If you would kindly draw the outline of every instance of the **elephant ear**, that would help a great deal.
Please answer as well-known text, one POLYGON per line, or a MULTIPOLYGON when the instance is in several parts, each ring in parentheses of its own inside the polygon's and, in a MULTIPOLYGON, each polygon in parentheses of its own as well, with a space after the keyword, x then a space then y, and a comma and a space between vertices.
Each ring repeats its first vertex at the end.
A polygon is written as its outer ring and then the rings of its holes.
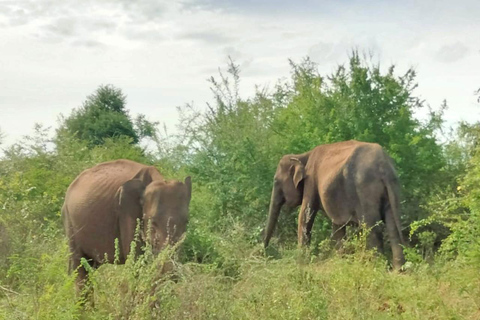
MULTIPOLYGON (((130 247, 131 243, 134 239, 137 220, 138 219, 142 220, 143 210, 143 197, 145 189, 145 183, 138 179, 133 179, 126 182, 118 189, 114 200, 116 205, 117 221, 120 246, 121 251, 121 255, 125 260, 130 252, 130 247)), ((141 248, 137 243, 137 251, 141 248)))
POLYGON ((293 172, 293 180, 295 187, 296 189, 300 183, 305 177, 305 168, 303 163, 297 158, 291 158, 292 165, 291 169, 293 172))
POLYGON ((141 181, 145 184, 146 187, 148 185, 153 181, 159 180, 162 181, 165 179, 163 177, 157 169, 153 166, 147 166, 149 167, 144 167, 138 171, 136 175, 134 176, 132 180, 137 179, 141 181))

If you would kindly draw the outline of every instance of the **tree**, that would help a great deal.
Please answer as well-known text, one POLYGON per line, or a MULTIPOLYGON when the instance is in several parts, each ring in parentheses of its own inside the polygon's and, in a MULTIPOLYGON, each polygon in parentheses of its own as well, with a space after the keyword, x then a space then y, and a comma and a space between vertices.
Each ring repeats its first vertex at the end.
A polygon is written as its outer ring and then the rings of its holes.
POLYGON ((122 92, 122 90, 111 85, 101 85, 92 95, 88 96, 86 100, 80 108, 73 110, 72 114, 63 121, 58 133, 66 132, 73 135, 82 140, 87 141, 90 148, 96 145, 102 145, 107 138, 125 137, 129 137, 134 144, 138 143, 141 137, 147 136, 152 137, 155 135, 155 127, 157 123, 148 122, 143 115, 139 115, 135 125, 128 113, 126 106, 126 97, 122 92))
POLYGON ((250 99, 241 99, 238 92, 239 76, 239 68, 230 60, 228 75, 220 74, 220 79, 210 78, 211 89, 214 95, 215 104, 209 104, 206 113, 199 113, 194 111, 192 106, 183 109, 183 133, 191 156, 188 163, 188 169, 194 177, 196 183, 203 186, 212 193, 213 201, 209 201, 210 207, 203 210, 203 214, 211 214, 210 221, 217 221, 213 226, 220 227, 221 223, 220 217, 228 217, 242 220, 251 226, 257 225, 264 220, 263 212, 268 201, 268 195, 271 184, 271 173, 274 169, 275 153, 270 149, 274 147, 272 132, 268 124, 274 109, 272 102, 264 93, 260 92, 250 99))

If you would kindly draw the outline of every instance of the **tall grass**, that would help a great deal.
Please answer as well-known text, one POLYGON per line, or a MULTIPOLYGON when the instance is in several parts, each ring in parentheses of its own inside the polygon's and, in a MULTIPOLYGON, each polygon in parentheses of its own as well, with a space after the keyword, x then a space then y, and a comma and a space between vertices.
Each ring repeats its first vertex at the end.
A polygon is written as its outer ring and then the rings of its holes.
MULTIPOLYGON (((0 317, 4 319, 260 319, 478 319, 480 315, 480 275, 478 266, 461 260, 439 261, 432 265, 422 262, 409 264, 409 269, 402 273, 391 272, 387 260, 365 249, 363 238, 354 237, 348 240, 346 246, 355 249, 353 253, 338 253, 322 243, 318 254, 279 247, 277 258, 266 255, 261 245, 251 244, 243 228, 237 225, 232 232, 214 240, 218 249, 217 260, 210 263, 198 263, 182 260, 182 252, 167 250, 155 258, 147 248, 145 254, 137 258, 129 257, 125 265, 104 265, 91 274, 94 304, 81 308, 74 295, 73 277, 66 274, 67 249, 63 241, 49 243, 52 248, 37 261, 24 261, 21 265, 32 264, 27 274, 20 276, 25 280, 19 294, 3 291, 0 303, 0 317), (175 266, 168 272, 164 272, 164 265, 171 263, 175 266)), ((179 250, 189 250, 184 247, 179 250)))

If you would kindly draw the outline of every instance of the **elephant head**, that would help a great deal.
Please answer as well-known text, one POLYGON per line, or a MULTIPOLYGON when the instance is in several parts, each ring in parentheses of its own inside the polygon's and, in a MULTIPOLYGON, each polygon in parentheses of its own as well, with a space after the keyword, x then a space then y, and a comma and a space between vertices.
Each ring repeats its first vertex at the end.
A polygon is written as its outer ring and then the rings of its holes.
POLYGON ((265 248, 268 244, 275 228, 281 209, 283 205, 292 208, 296 207, 301 204, 303 193, 303 181, 305 177, 305 165, 308 157, 304 155, 285 155, 279 162, 274 178, 267 227, 264 242, 265 248))
POLYGON ((176 243, 186 231, 188 220, 189 205, 191 197, 191 178, 187 177, 183 183, 178 181, 171 181, 155 180, 146 185, 145 182, 139 179, 133 179, 126 182, 120 187, 117 193, 116 200, 118 204, 117 212, 120 237, 120 242, 124 258, 129 254, 131 240, 133 242, 137 219, 143 221, 143 228, 144 240, 150 240, 155 254, 167 245, 176 243), (150 230, 150 235, 145 235, 146 230, 150 230))

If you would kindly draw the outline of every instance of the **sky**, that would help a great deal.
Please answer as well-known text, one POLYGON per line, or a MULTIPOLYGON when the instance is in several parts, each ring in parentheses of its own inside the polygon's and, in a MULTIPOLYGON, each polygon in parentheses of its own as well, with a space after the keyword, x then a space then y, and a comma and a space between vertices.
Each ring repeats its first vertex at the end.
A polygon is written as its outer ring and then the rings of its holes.
POLYGON ((299 62, 308 55, 317 64, 321 74, 332 73, 339 64, 344 64, 353 48, 370 53, 384 68, 395 63, 399 76, 411 66, 417 70, 419 87, 416 92, 432 109, 438 109, 445 98, 449 106, 445 114, 448 126, 463 120, 471 122, 480 121, 480 106, 474 93, 480 86, 480 0, 445 1, 441 0, 405 1, 377 0, 370 1, 350 0, 325 1, 237 0, 132 1, 128 0, 32 0, 0 0, 0 130, 5 135, 2 147, 7 146, 32 133, 35 122, 56 129, 60 113, 67 116, 102 84, 111 84, 121 89, 127 95, 127 106, 133 116, 142 112, 150 121, 160 121, 173 133, 179 117, 176 107, 191 103, 201 110, 212 97, 207 78, 217 76, 219 68, 225 71, 229 55, 241 67, 241 95, 246 98, 253 93, 255 85, 272 89, 278 79, 290 77, 289 59, 299 62))

